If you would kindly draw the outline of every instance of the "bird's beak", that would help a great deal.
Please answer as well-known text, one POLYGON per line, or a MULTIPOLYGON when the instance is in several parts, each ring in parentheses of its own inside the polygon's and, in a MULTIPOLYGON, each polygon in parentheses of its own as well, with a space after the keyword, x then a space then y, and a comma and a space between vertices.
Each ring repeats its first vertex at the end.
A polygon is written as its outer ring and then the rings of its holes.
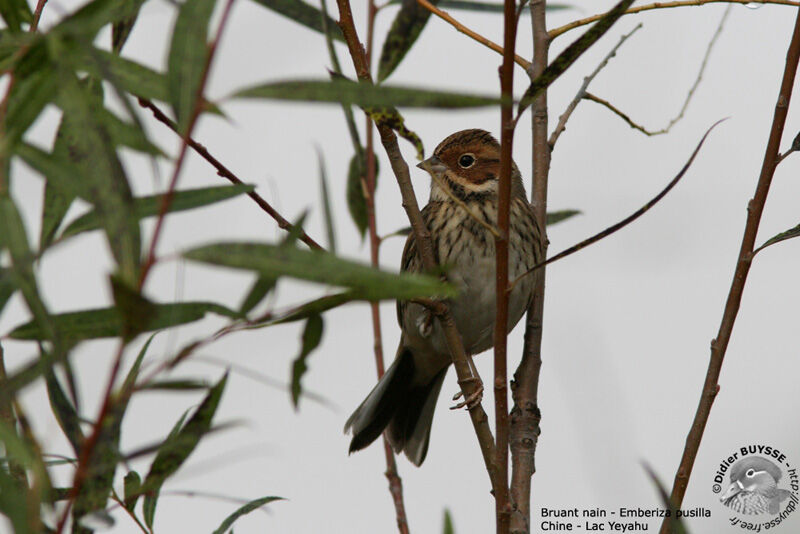
POLYGON ((744 489, 740 481, 732 482, 729 487, 725 493, 719 500, 724 503, 744 489))
POLYGON ((438 156, 434 155, 429 158, 418 164, 417 165, 418 168, 434 173, 441 173, 445 171, 446 167, 444 163, 440 160, 438 156))

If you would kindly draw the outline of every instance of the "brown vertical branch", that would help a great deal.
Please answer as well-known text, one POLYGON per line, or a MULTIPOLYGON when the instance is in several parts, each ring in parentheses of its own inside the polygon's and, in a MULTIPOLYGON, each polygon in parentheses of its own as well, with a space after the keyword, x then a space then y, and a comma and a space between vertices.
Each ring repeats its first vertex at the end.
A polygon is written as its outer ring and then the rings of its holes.
MULTIPOLYGON (((677 509, 681 506, 712 406, 719 389, 718 382, 725 354, 739 309, 744 288, 752 260, 755 241, 761 217, 779 156, 780 145, 800 55, 800 9, 797 16, 793 33, 786 57, 785 67, 761 170, 753 198, 748 202, 746 223, 731 285, 717 336, 711 343, 710 361, 697 410, 687 438, 682 457, 674 481, 671 496, 672 503, 677 509)), ((671 534, 671 521, 665 518, 661 528, 661 534, 671 534)))
MULTIPOLYGON (((379 264, 379 250, 381 242, 377 232, 375 211, 376 165, 374 149, 374 127, 372 119, 367 115, 366 120, 366 144, 365 167, 366 173, 364 186, 367 214, 371 265, 377 268, 379 264)), ((409 527, 404 504, 402 480, 398 472, 396 460, 391 445, 384 434, 383 439, 384 450, 386 461, 386 476, 395 509, 396 520, 399 534, 409 534, 409 527)), ((374 344, 374 352, 378 379, 382 377, 385 371, 379 302, 370 302, 374 344)), ((374 24, 377 11, 374 0, 369 0, 367 20, 366 62, 370 71, 374 36, 374 24)))
MULTIPOLYGON (((408 166, 401 154, 395 133, 385 124, 376 124, 381 140, 398 183, 403 200, 403 206, 410 220, 417 244, 417 248, 426 270, 432 270, 437 268, 430 237, 430 233, 422 217, 410 179, 408 166)), ((464 397, 471 398, 478 395, 480 385, 472 377, 472 372, 458 332, 446 305, 442 303, 441 309, 435 313, 442 327, 464 397)), ((339 24, 346 42, 357 73, 360 80, 371 82, 371 78, 366 60, 365 51, 358 38, 352 17, 349 0, 337 0, 340 16, 339 24)), ((494 462, 494 441, 485 412, 479 402, 475 402, 469 408, 470 417, 478 439, 485 465, 494 489, 496 488, 496 476, 494 462)))
POLYGON ((501 154, 498 193, 497 226, 499 233, 495 238, 496 260, 496 312, 494 334, 494 385, 496 432, 495 467, 497 471, 497 486, 495 492, 496 518, 496 529, 498 534, 508 534, 510 525, 511 505, 508 484, 508 453, 509 431, 507 360, 508 311, 509 299, 508 261, 513 137, 515 124, 513 118, 513 80, 517 21, 515 0, 504 0, 504 51, 500 75, 501 95, 503 99, 501 110, 501 154))
MULTIPOLYGON (((540 411, 538 405, 538 387, 541 364, 541 351, 545 281, 545 268, 536 274, 533 297, 527 313, 522 360, 514 375, 512 386, 512 396, 514 403, 511 413, 511 427, 510 448, 512 456, 511 497, 515 507, 512 517, 511 532, 517 534, 530 533, 530 501, 531 479, 535 469, 535 452, 539 434, 540 411)), ((541 258, 546 257, 548 240, 546 234, 546 217, 548 182, 551 149, 548 143, 548 118, 547 93, 545 89, 532 105, 533 163, 532 205, 541 232, 540 239, 541 258)), ((530 6, 534 48, 532 67, 529 74, 532 81, 541 75, 547 65, 550 40, 547 32, 545 16, 546 0, 532 0, 530 6)))

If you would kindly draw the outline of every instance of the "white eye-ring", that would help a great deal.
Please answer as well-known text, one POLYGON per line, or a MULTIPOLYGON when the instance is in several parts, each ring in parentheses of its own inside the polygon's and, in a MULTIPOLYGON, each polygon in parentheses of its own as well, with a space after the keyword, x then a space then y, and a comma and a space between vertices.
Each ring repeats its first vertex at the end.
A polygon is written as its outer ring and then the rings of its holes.
POLYGON ((470 153, 466 153, 461 155, 458 161, 459 165, 463 168, 468 168, 475 164, 476 159, 474 154, 470 153))
POLYGON ((750 478, 754 477, 755 471, 754 469, 750 469, 746 472, 746 476, 750 478))

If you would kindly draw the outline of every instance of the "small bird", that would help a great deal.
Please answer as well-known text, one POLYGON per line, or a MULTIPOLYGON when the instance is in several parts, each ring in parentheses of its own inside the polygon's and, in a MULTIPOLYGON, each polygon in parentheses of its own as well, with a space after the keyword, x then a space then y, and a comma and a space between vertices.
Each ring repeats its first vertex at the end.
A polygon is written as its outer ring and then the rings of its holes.
POLYGON ((767 513, 775 515, 779 513, 780 503, 790 497, 791 491, 777 488, 777 484, 782 475, 780 468, 770 460, 757 456, 741 459, 732 468, 730 476, 731 483, 725 494, 720 498, 721 502, 735 511, 747 515, 753 515, 767 513))
MULTIPOLYGON (((500 145, 490 133, 477 128, 455 132, 440 143, 430 158, 417 166, 431 173, 432 181, 429 202, 421 212, 429 231, 437 262, 445 268, 448 280, 460 289, 459 295, 449 302, 449 308, 467 354, 477 354, 492 347, 496 313, 495 244, 500 166, 500 145)), ((441 327, 428 309, 417 303, 397 301, 397 314, 402 333, 395 360, 377 384, 346 422, 345 432, 352 431, 351 453, 369 446, 386 428, 389 441, 397 453, 403 452, 411 462, 418 466, 424 461, 428 448, 435 405, 451 359, 441 327)), ((509 240, 509 277, 511 282, 529 270, 541 259, 540 230, 526 195, 517 165, 512 163, 512 177, 509 240)), ((513 286, 509 300, 508 330, 512 329, 525 312, 531 299, 535 276, 526 276, 513 286)), ((413 233, 408 238, 403 252, 401 270, 405 272, 421 272, 423 267, 413 233)))

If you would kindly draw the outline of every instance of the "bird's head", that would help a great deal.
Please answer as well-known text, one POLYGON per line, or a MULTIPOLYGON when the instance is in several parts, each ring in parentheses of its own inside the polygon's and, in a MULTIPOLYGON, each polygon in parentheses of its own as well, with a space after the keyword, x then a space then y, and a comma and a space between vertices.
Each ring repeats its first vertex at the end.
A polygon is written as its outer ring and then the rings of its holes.
MULTIPOLYGON (((446 200, 446 193, 440 189, 445 186, 457 197, 464 201, 469 200, 497 196, 501 158, 500 145, 490 133, 479 129, 470 129, 457 132, 449 136, 438 145, 431 157, 416 166, 430 173, 433 178, 431 199, 436 200, 446 200)), ((512 195, 525 195, 520 174, 516 165, 512 161, 512 195)))
POLYGON ((742 493, 750 493, 767 494, 774 491, 782 475, 780 469, 772 462, 762 457, 751 457, 738 461, 733 467, 730 474, 731 485, 721 499, 724 503, 742 493))

